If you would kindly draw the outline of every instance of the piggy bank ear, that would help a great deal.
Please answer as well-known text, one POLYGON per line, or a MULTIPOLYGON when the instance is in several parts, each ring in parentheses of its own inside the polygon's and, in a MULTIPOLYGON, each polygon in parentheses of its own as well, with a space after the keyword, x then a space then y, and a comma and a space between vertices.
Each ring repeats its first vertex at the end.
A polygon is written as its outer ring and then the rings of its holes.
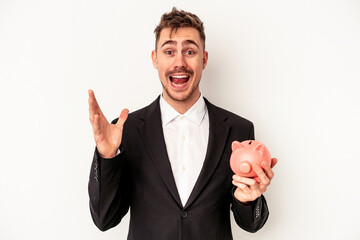
POLYGON ((232 143, 232 148, 231 146, 233 152, 234 151, 237 149, 239 149, 243 148, 243 146, 240 142, 236 141, 233 141, 232 143))
POLYGON ((264 145, 261 144, 259 145, 254 149, 257 151, 259 151, 263 156, 264 154, 264 145))

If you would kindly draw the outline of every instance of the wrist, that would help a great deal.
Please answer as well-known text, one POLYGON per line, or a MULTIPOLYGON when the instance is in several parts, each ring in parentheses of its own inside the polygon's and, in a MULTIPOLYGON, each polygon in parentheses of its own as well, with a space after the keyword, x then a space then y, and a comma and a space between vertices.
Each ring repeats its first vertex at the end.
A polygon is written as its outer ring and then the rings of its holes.
POLYGON ((102 158, 106 159, 110 159, 115 157, 116 155, 116 151, 115 151, 104 153, 98 150, 100 149, 97 148, 99 156, 102 158))
POLYGON ((238 202, 245 206, 247 206, 251 205, 252 201, 246 200, 247 199, 243 198, 243 195, 241 194, 243 194, 239 188, 236 188, 235 193, 234 191, 234 196, 238 202))
POLYGON ((109 154, 111 155, 100 155, 102 158, 107 159, 111 159, 115 157, 117 155, 113 154, 109 154))

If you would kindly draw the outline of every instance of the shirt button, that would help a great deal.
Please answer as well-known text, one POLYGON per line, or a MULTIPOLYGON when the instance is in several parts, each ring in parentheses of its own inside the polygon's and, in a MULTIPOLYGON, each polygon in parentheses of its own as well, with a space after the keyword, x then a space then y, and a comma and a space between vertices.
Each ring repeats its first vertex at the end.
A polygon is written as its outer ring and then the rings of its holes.
POLYGON ((186 211, 182 211, 184 212, 181 212, 181 217, 183 218, 187 218, 188 214, 186 211))
POLYGON ((181 115, 180 120, 183 120, 184 118, 184 116, 182 116, 181 115))
POLYGON ((182 166, 181 170, 184 171, 186 171, 186 167, 184 166, 182 166))
POLYGON ((185 141, 186 137, 184 136, 182 136, 182 140, 185 141))

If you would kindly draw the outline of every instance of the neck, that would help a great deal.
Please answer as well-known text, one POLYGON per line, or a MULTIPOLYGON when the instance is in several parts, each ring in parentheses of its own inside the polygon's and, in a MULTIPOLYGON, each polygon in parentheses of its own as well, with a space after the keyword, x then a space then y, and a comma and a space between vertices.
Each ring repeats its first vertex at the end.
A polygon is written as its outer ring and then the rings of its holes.
POLYGON ((192 94, 188 99, 180 101, 174 100, 170 98, 164 91, 162 95, 165 101, 178 112, 181 114, 185 114, 197 101, 200 97, 201 95, 199 91, 195 92, 197 93, 192 94))

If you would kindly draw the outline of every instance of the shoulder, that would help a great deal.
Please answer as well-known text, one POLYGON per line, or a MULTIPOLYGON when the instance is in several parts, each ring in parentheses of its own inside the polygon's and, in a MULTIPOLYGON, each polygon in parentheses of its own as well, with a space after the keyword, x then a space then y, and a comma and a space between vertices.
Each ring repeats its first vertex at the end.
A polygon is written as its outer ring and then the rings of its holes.
POLYGON ((217 106, 208 101, 205 97, 204 99, 205 101, 208 109, 209 111, 209 113, 213 113, 218 115, 222 115, 227 118, 228 121, 239 123, 247 125, 251 125, 252 123, 251 121, 241 116, 227 110, 223 108, 217 106))
POLYGON ((246 129, 250 131, 254 128, 254 127, 253 123, 249 120, 239 115, 217 106, 208 101, 206 98, 204 98, 209 112, 209 115, 212 114, 223 117, 227 123, 236 128, 246 129))

